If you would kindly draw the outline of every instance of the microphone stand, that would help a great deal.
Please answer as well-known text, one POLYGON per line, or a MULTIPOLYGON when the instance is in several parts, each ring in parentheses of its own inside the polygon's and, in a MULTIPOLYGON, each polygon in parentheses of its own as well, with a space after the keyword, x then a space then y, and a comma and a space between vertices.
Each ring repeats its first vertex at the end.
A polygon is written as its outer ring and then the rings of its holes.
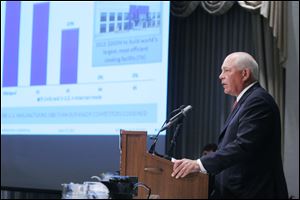
POLYGON ((155 150, 156 144, 158 140, 158 138, 160 131, 159 131, 154 139, 154 140, 148 152, 151 154, 156 154, 155 150))
POLYGON ((173 150, 176 145, 176 138, 179 131, 182 126, 183 122, 182 117, 177 124, 176 127, 176 128, 171 141, 170 147, 167 154, 169 156, 171 156, 171 154, 173 150))
MULTIPOLYGON (((167 122, 168 119, 163 123, 163 125, 162 125, 160 130, 154 138, 153 138, 154 140, 148 152, 151 154, 158 155, 155 150, 156 144, 158 140, 158 135, 159 137, 160 132, 162 132, 162 127, 164 127, 164 126, 167 122)), ((183 105, 181 106, 179 106, 181 107, 174 110, 169 114, 168 118, 171 118, 170 117, 170 115, 180 110, 185 106, 183 105)))
POLYGON ((168 123, 167 123, 167 119, 164 123, 159 131, 155 137, 153 142, 148 152, 151 154, 166 158, 166 159, 170 160, 172 159, 168 156, 169 154, 172 150, 173 149, 176 142, 176 136, 183 122, 183 117, 185 116, 185 112, 186 112, 192 108, 190 105, 186 106, 186 108, 184 108, 185 106, 183 105, 179 107, 181 108, 176 109, 170 113, 169 118, 171 114, 180 110, 181 110, 181 112, 171 118, 168 123), (159 134, 164 130, 166 130, 172 123, 176 123, 177 121, 177 124, 176 129, 171 142, 171 146, 169 150, 167 155, 164 156, 159 154, 155 151, 156 143, 157 143, 159 134), (164 127, 165 125, 166 123, 166 127, 164 127))

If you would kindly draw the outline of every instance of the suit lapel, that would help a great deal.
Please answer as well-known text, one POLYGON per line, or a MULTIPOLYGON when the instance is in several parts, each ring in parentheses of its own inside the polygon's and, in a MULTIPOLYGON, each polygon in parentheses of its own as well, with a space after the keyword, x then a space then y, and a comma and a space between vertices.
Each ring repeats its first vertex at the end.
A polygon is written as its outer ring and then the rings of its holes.
POLYGON ((253 91, 259 87, 261 86, 259 85, 261 84, 257 83, 255 84, 245 92, 245 94, 243 95, 235 108, 229 115, 219 136, 219 143, 224 134, 228 125, 232 118, 233 118, 240 108, 240 106, 244 103, 247 98, 253 91))

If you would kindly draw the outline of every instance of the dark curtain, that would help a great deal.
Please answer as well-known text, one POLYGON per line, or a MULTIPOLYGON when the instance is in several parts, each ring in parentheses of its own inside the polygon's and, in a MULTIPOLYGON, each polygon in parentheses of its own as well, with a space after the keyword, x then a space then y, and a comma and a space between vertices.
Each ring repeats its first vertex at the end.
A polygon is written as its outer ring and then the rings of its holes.
MULTIPOLYGON (((183 126, 177 136, 176 145, 171 156, 177 158, 186 157, 192 159, 199 158, 201 151, 205 144, 210 143, 217 143, 217 138, 229 112, 234 98, 224 94, 219 78, 223 61, 229 53, 237 51, 244 51, 250 53, 257 60, 256 46, 254 41, 253 26, 258 18, 260 18, 259 14, 252 13, 242 8, 237 4, 234 4, 232 8, 225 14, 217 16, 208 14, 200 6, 190 15, 184 18, 176 17, 171 15, 170 22, 169 70, 168 91, 168 113, 183 104, 193 106, 193 110, 188 115, 184 121, 183 126)), ((166 153, 170 146, 170 140, 174 132, 174 128, 167 132, 166 153)))

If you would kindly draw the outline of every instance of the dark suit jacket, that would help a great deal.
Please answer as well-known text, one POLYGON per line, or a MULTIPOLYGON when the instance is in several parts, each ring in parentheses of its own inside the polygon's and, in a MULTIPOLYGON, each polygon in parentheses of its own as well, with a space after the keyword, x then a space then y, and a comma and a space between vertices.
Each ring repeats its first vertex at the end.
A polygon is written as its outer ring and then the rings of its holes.
POLYGON ((211 174, 215 175, 215 192, 213 197, 218 198, 288 198, 287 188, 283 170, 281 155, 281 131, 279 110, 273 98, 257 83, 250 87, 242 97, 235 108, 230 114, 219 137, 218 146, 218 150, 215 152, 200 158, 205 169, 211 174))

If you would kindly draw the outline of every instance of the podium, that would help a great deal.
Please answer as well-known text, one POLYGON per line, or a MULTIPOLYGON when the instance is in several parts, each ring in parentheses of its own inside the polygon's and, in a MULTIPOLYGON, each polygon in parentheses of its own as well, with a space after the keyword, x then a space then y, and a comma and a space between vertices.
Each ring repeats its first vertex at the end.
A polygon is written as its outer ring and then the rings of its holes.
MULTIPOLYGON (((151 188, 151 194, 155 195, 159 195, 159 198, 166 199, 174 199, 193 198, 208 199, 208 175, 199 172, 190 174, 186 177, 177 179, 171 176, 173 169, 173 163, 166 159, 148 153, 146 149, 147 133, 140 131, 129 131, 121 130, 120 137, 120 149, 121 153, 120 166, 120 174, 123 176, 137 176, 139 181, 151 188)), ((142 188, 138 188, 138 198, 147 198, 147 191, 142 188)))

